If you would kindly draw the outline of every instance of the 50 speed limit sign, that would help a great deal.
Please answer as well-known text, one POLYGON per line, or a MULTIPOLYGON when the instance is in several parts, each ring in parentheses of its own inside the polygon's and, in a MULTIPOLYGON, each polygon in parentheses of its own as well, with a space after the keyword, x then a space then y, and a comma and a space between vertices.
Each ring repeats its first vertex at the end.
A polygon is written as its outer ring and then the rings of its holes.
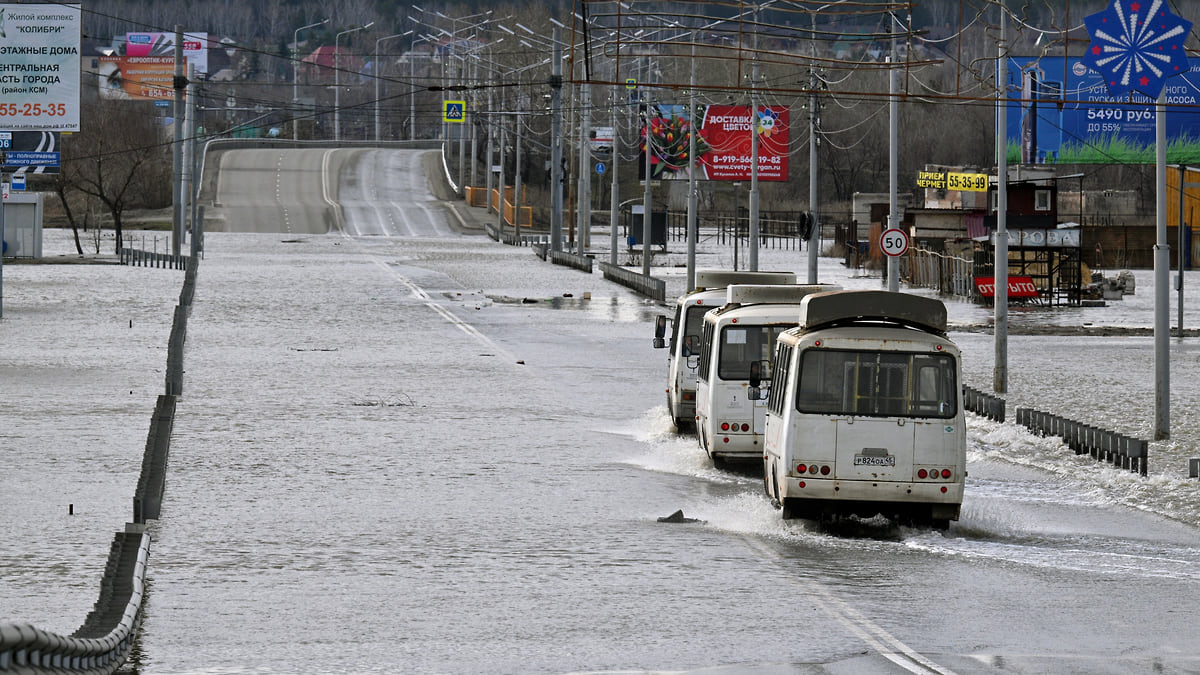
POLYGON ((880 237, 880 247, 883 253, 892 257, 896 257, 904 255, 907 251, 909 247, 909 236, 902 230, 893 228, 884 231, 880 237))

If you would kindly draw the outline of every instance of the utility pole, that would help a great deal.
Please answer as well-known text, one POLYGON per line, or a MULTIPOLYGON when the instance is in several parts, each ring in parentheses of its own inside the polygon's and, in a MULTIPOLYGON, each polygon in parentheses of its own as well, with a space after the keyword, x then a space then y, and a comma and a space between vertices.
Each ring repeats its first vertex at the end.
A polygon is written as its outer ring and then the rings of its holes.
MULTIPOLYGON (((900 227, 900 222, 897 217, 898 203, 898 89, 896 66, 897 58, 896 39, 894 33, 894 15, 888 14, 889 25, 888 32, 892 34, 891 43, 891 52, 888 58, 889 94, 889 201, 888 224, 882 229, 886 230, 900 227)), ((899 281, 898 260, 896 256, 888 255, 886 265, 887 287, 890 292, 899 292, 899 281)))
POLYGON ((585 81, 580 87, 580 98, 579 161, 578 165, 579 169, 577 195, 577 223, 579 254, 584 255, 590 243, 590 165, 591 160, 590 143, 590 115, 591 111, 590 84, 585 81))
MULTIPOLYGON (((620 202, 618 174, 620 158, 619 132, 617 108, 621 93, 619 86, 615 85, 611 88, 610 125, 613 131, 612 144, 612 150, 610 196, 610 264, 614 266, 618 264, 617 258, 619 214, 620 202)), ((614 80, 618 78, 614 74, 614 80)))
MULTIPOLYGON (((1165 87, 1159 93, 1156 103, 1156 244, 1154 248, 1154 274, 1155 296, 1154 329, 1155 402, 1154 440, 1167 440, 1170 436, 1169 305, 1169 261, 1170 249, 1167 237, 1166 168, 1166 96, 1165 87)), ((1185 189, 1181 179, 1180 190, 1185 189)))
POLYGON ((555 26, 553 30, 552 71, 550 80, 552 113, 551 132, 551 250, 557 252, 563 251, 562 227, 563 223, 563 104, 562 91, 563 85, 561 28, 555 26))
POLYGON ((817 89, 815 33, 816 33, 816 12, 811 15, 812 25, 812 38, 810 44, 813 58, 810 68, 810 92, 809 111, 810 132, 809 155, 809 209, 811 232, 809 240, 807 284, 818 284, 818 249, 820 241, 820 226, 818 201, 818 134, 817 89))
POLYGON ((695 288, 696 264, 696 249, 698 233, 697 218, 697 192, 696 137, 697 129, 695 117, 697 102, 696 86, 697 82, 695 45, 696 41, 693 32, 691 65, 689 81, 689 101, 687 115, 689 142, 688 152, 689 172, 687 226, 686 290, 690 291, 695 288))
MULTIPOLYGON (((758 181, 759 159, 759 133, 758 96, 757 92, 759 77, 759 64, 757 51, 758 43, 758 35, 755 31, 753 46, 754 50, 751 72, 751 94, 750 117, 751 149, 751 169, 749 199, 748 266, 748 271, 758 271, 759 217, 759 200, 758 181)), ((755 11, 755 22, 757 26, 757 5, 755 11)))
POLYGON ((993 391, 1004 394, 1007 390, 1008 274, 1007 194, 1008 190, 1007 143, 1007 89, 1008 69, 1007 22, 1005 0, 1000 1, 1000 24, 999 63, 997 77, 997 129, 996 133, 997 173, 997 194, 994 272, 994 358, 993 391))
POLYGON ((174 67, 174 104, 173 108, 175 140, 173 144, 173 173, 174 177, 173 196, 173 222, 172 255, 181 255, 185 215, 184 213, 185 203, 183 181, 183 141, 185 132, 184 125, 184 97, 186 82, 184 71, 183 42, 183 25, 175 24, 174 67))

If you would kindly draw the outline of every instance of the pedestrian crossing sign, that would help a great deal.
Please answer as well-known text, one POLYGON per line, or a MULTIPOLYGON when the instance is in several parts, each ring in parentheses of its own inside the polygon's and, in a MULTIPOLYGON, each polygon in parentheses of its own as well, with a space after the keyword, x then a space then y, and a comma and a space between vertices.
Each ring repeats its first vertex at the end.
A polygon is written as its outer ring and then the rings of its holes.
POLYGON ((447 100, 443 102, 443 121, 451 123, 461 123, 465 122, 465 101, 455 101, 447 100))

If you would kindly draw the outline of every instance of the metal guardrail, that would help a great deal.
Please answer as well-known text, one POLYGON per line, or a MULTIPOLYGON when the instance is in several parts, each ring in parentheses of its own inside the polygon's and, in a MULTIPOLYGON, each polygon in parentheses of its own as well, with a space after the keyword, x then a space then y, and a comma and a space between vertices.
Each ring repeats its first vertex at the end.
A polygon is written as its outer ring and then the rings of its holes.
POLYGON ((590 274, 593 270, 594 259, 590 257, 571 253, 563 251, 550 251, 548 254, 550 260, 553 264, 566 266, 586 272, 590 274))
POLYGON ((1026 408, 1017 408, 1015 421, 1041 436, 1058 435, 1076 455, 1088 454, 1093 458, 1146 476, 1148 472, 1148 441, 1106 430, 1050 413, 1026 408))
POLYGON ((145 575, 150 539, 143 526, 128 524, 125 532, 116 533, 102 582, 100 598, 82 626, 70 636, 63 636, 40 629, 26 623, 0 623, 0 673, 10 672, 25 675, 59 673, 81 673, 103 675, 115 672, 126 661, 142 618, 142 607, 145 591, 145 575))
POLYGON ((166 393, 158 397, 144 451, 142 467, 133 501, 133 523, 127 523, 125 531, 116 533, 102 579, 99 597, 83 624, 68 637, 37 628, 27 623, 0 623, 0 673, 17 673, 24 675, 75 673, 90 675, 105 675, 116 672, 126 661, 142 618, 147 560, 151 538, 145 530, 146 520, 158 519, 165 486, 166 467, 178 393, 182 392, 183 344, 186 338, 186 321, 194 298, 198 259, 185 257, 186 273, 169 340, 166 393))
POLYGON ((998 397, 964 385, 962 386, 963 394, 964 408, 969 411, 1001 423, 1005 421, 1005 413, 1006 403, 1004 399, 998 397))
POLYGON ((666 302, 666 285, 665 281, 604 262, 598 262, 605 279, 616 282, 660 302, 666 302))

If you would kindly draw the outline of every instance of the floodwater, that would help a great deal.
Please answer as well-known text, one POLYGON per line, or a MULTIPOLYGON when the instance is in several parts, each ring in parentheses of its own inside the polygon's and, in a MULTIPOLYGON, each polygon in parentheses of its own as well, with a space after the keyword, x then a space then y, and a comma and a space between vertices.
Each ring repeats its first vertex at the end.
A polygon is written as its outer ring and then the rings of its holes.
MULTIPOLYGON (((1200 590, 1200 482, 1186 479, 1186 457, 1200 456, 1199 403, 1187 390, 1199 365, 1192 339, 1173 340, 1173 440, 1152 445, 1147 479, 1077 457, 1052 438, 1036 438, 1013 425, 970 419, 969 479, 963 517, 945 534, 867 522, 835 532, 778 519, 753 471, 718 471, 690 438, 673 434, 664 408, 665 352, 651 349, 652 317, 667 310, 625 289, 479 236, 362 237, 213 233, 208 236, 189 331, 162 518, 154 525, 146 613, 134 666, 142 673, 299 673, 671 671, 762 672, 924 672, 1200 670, 1194 632, 1200 613, 1191 600, 1200 590), (656 520, 678 509, 702 522, 668 526, 656 520)), ((162 390, 167 338, 181 272, 91 265, 6 265, 4 318, 0 325, 1 438, 11 459, 0 480, 6 544, 0 551, 0 616, 69 634, 91 609, 111 535, 127 521, 155 396, 162 390)), ((1147 438, 1153 397, 1150 338, 1009 336, 1010 406, 1029 405, 1147 438)), ((1138 294, 1104 308, 1047 311, 1047 323, 1142 325, 1151 288, 1139 272, 1138 294)), ((966 383, 989 390, 993 347, 989 333, 953 332, 966 355, 966 383)), ((823 258, 819 281, 877 288, 879 281, 823 258)), ((763 251, 762 269, 802 269, 806 253, 763 251)), ((990 311, 949 300, 952 324, 985 324, 990 311)), ((682 268, 659 269, 680 292, 682 268)), ((729 266, 711 249, 700 266, 729 266)), ((50 231, 46 252, 68 248, 50 231)))

